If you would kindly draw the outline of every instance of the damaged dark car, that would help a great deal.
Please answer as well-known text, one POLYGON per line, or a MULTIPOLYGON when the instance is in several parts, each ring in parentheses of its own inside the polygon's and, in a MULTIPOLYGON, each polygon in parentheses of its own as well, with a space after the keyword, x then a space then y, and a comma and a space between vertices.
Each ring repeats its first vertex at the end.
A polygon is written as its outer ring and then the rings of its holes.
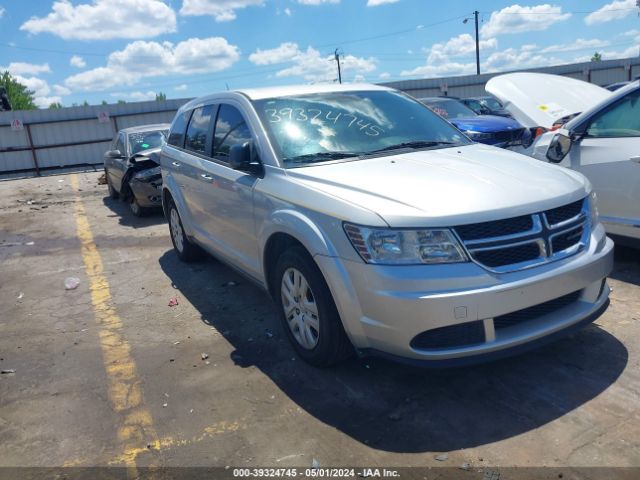
POLYGON ((161 147, 166 141, 169 124, 158 124, 134 127, 120 130, 114 139, 110 150, 105 153, 104 159, 105 175, 110 197, 115 199, 120 198, 129 204, 131 212, 136 216, 143 216, 161 207, 162 177, 160 171, 160 163, 159 156, 161 147))

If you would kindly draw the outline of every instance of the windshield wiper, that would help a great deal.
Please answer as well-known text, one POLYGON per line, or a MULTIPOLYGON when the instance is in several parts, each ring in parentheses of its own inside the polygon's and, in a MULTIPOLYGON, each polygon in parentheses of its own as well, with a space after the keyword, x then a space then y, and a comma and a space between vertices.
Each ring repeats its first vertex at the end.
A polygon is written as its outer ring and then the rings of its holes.
POLYGON ((368 152, 367 153, 369 154, 387 151, 401 149, 413 148, 413 149, 434 147, 444 145, 457 145, 461 144, 457 142, 439 141, 412 141, 410 142, 404 142, 392 145, 382 148, 368 152))
POLYGON ((347 158, 357 157, 363 154, 362 152, 340 152, 337 151, 333 152, 319 152, 310 154, 300 155, 292 157, 285 158, 284 161, 286 163, 312 163, 322 161, 335 160, 347 158))

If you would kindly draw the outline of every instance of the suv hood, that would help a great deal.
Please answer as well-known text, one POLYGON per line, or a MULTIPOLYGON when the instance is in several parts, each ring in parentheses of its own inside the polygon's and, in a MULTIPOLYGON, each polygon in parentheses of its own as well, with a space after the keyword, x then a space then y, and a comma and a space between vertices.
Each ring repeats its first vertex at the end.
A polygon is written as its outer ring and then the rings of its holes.
POLYGON ((513 73, 494 77, 488 81, 485 88, 487 92, 498 98, 518 122, 527 127, 543 127, 550 129, 554 122, 564 117, 582 112, 609 97, 612 93, 599 86, 564 76, 538 73, 513 73))
POLYGON ((483 115, 475 117, 455 118, 449 119, 449 121, 461 130, 466 131, 470 130, 485 133, 489 133, 507 130, 515 130, 523 127, 514 120, 510 118, 491 115, 483 115))
MULTIPOLYGON (((487 221, 518 216, 557 207, 585 197, 591 188, 587 180, 579 173, 498 148, 475 144, 469 146, 405 153, 382 157, 288 169, 287 174, 291 179, 308 187, 374 212, 392 227, 426 227, 449 226, 487 221)), ((334 212, 337 218, 349 219, 349 211, 334 212)))

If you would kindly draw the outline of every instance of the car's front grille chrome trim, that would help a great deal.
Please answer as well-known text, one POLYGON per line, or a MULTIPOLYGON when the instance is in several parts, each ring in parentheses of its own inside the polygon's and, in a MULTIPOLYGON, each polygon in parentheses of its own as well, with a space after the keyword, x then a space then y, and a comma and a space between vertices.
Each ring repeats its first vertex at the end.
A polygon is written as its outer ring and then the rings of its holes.
MULTIPOLYGON (((464 236, 457 233, 471 260, 494 273, 506 273, 526 269, 562 259, 574 255, 587 247, 590 235, 589 204, 586 198, 578 202, 531 215, 531 227, 521 232, 506 235, 464 240, 464 236), (554 217, 555 222, 550 222, 548 216, 554 217), (574 213, 578 207, 578 214, 574 213)), ((484 231, 492 231, 490 227, 484 231)))

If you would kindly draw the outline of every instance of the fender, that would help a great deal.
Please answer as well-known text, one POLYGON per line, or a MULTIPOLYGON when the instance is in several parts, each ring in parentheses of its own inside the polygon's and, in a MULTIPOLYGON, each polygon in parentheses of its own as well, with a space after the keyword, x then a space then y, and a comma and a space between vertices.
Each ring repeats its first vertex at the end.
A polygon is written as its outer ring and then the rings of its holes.
POLYGON ((338 256, 337 252, 327 236, 318 227, 312 220, 302 213, 291 209, 275 210, 270 216, 268 220, 258 227, 257 235, 258 243, 260 247, 260 256, 261 264, 264 264, 264 253, 267 242, 272 235, 276 233, 284 233, 289 235, 298 240, 309 252, 313 256, 320 255, 332 257, 338 256))
POLYGON ((182 191, 172 174, 165 174, 163 177, 163 187, 162 204, 165 215, 168 219, 167 205, 165 203, 165 196, 168 192, 171 196, 177 208, 185 232, 188 237, 193 237, 194 234, 192 218, 185 203, 184 196, 182 195, 182 191))

